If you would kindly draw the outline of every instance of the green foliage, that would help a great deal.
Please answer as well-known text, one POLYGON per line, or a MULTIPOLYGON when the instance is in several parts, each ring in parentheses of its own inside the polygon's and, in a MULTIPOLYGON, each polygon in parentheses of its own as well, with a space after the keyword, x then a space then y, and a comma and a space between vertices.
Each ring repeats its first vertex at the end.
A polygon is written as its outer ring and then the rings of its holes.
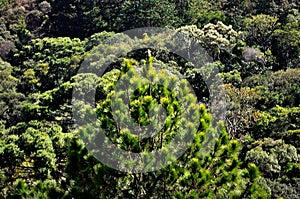
POLYGON ((299 86, 299 82, 300 73, 299 69, 288 69, 285 71, 281 70, 273 73, 269 73, 264 75, 254 75, 244 80, 243 86, 249 86, 257 91, 261 98, 258 101, 258 108, 262 110, 266 110, 271 108, 277 105, 285 107, 294 107, 299 105, 299 93, 300 91, 299 86))
POLYGON ((18 79, 12 75, 12 72, 13 68, 9 63, 5 62, 0 58, 0 121, 8 127, 15 124, 15 123, 19 121, 21 116, 20 113, 22 105, 22 101, 24 100, 24 95, 18 92, 17 93, 17 89, 18 79))
POLYGON ((293 68, 299 68, 299 59, 300 51, 299 47, 300 35, 299 20, 300 22, 300 14, 298 14, 298 19, 294 22, 288 23, 280 29, 277 29, 274 34, 275 45, 274 43, 273 47, 274 47, 273 51, 274 51, 280 65, 279 66, 280 69, 293 68))
MULTIPOLYGON (((299 153, 299 117, 300 86, 299 57, 300 25, 299 0, 278 0, 268 1, 254 0, 218 1, 198 0, 162 0, 137 1, 128 0, 104 1, 56 0, 0 0, 0 198, 193 198, 300 198, 299 153), (96 91, 96 113, 89 109, 90 113, 98 115, 99 124, 108 132, 108 136, 119 147, 129 151, 146 152, 166 147, 171 141, 173 136, 190 130, 195 124, 191 118, 180 116, 183 110, 179 105, 181 98, 186 102, 203 102, 206 106, 190 106, 189 112, 197 111, 201 117, 194 141, 186 152, 178 160, 158 171, 139 174, 119 172, 104 165, 93 157, 74 132, 72 108, 84 119, 86 108, 81 104, 72 107, 72 90, 77 86, 78 81, 82 83, 79 97, 87 97, 90 93, 83 92, 92 84, 96 91), (216 108, 209 105, 209 98, 212 94, 205 83, 205 79, 213 83, 213 90, 224 89, 227 97, 225 119, 226 126, 210 127, 213 118, 206 112, 213 112, 216 108), (175 34, 164 33, 155 35, 139 33, 140 38, 131 38, 119 32, 133 28, 155 26, 175 28, 175 34), (88 59, 98 70, 107 58, 112 61, 102 77, 76 73, 83 59, 88 59), (156 122, 158 135, 148 138, 141 138, 123 124, 133 121, 134 126, 148 131, 152 122, 156 122), (132 93, 127 106, 121 102, 125 95, 118 82, 127 81, 130 76, 133 87, 123 89, 132 93), (178 52, 185 52, 188 57, 197 57, 197 63, 192 64, 175 53, 167 52, 166 45, 178 52), (150 59, 144 59, 148 49, 142 49, 128 53, 133 47, 135 42, 152 47, 150 59), (159 85, 138 81, 141 74, 150 79, 155 77, 163 83, 159 85), (181 83, 182 98, 176 97, 173 90, 175 83, 181 83), (113 114, 118 109, 123 125, 119 126, 113 114), (197 97, 189 96, 187 82, 183 78, 188 80, 197 97), (206 51, 213 59, 195 54, 206 51), (224 85, 216 88, 218 78, 222 78, 224 85), (201 157, 203 147, 211 152, 201 157), (215 143, 204 143, 210 139, 215 139, 215 143), (109 44, 115 41, 119 41, 116 47, 109 44), (115 107, 111 105, 113 100, 117 102, 115 107), (198 51, 199 44, 205 49, 198 51), (139 70, 133 69, 141 65, 139 70)), ((78 131, 87 136, 95 131, 89 126, 78 131)))
POLYGON ((62 38, 45 38, 41 39, 36 39, 31 41, 31 44, 22 46, 22 49, 15 53, 14 57, 16 61, 16 64, 20 66, 20 68, 16 69, 15 73, 21 78, 22 82, 20 89, 23 93, 28 94, 31 92, 41 91, 45 91, 54 88, 64 82, 69 80, 74 75, 78 68, 81 61, 84 50, 84 43, 78 39, 62 38))
POLYGON ((230 141, 224 137, 229 137, 224 128, 216 130, 211 129, 206 133, 213 133, 218 131, 222 131, 220 138, 215 141, 221 145, 215 146, 211 154, 201 158, 197 155, 201 146, 203 133, 199 133, 196 137, 191 147, 179 160, 165 168, 155 172, 140 174, 121 173, 114 170, 109 169, 89 156, 77 141, 77 149, 72 152, 72 156, 74 156, 69 164, 71 173, 69 175, 72 179, 76 179, 71 190, 69 197, 88 195, 89 197, 100 198, 105 195, 107 197, 132 197, 143 198, 148 197, 155 198, 159 198, 163 195, 167 197, 191 197, 202 198, 213 197, 222 198, 229 195, 231 197, 247 196, 267 198, 266 187, 262 188, 259 180, 260 178, 257 169, 254 164, 248 169, 243 170, 239 169, 240 162, 237 158, 238 144, 236 140, 230 141), (83 184, 87 189, 79 189, 83 184), (80 178, 76 177, 79 172, 80 178), (82 148, 79 151, 78 147, 82 148))
POLYGON ((241 73, 237 70, 235 69, 229 72, 225 72, 220 74, 220 76, 226 85, 227 84, 231 84, 235 86, 239 86, 242 82, 241 73))
POLYGON ((256 122, 253 128, 253 136, 261 138, 262 137, 269 137, 278 138, 282 137, 282 134, 289 130, 295 130, 300 128, 299 124, 300 116, 300 108, 298 107, 289 108, 285 108, 278 106, 277 106, 273 108, 268 112, 259 112, 256 117, 255 122, 256 122))
MULTIPOLYGON (((225 22, 226 18, 223 13, 219 10, 220 6, 218 5, 219 3, 218 1, 210 2, 212 1, 202 0, 191 0, 185 2, 185 7, 183 5, 179 8, 178 8, 180 13, 183 13, 183 17, 182 15, 181 18, 185 19, 185 23, 190 25, 195 23, 198 27, 202 27, 208 23, 215 23, 219 21, 225 22)), ((181 4, 184 4, 182 1, 181 4)))
POLYGON ((107 26, 107 22, 103 19, 102 12, 106 12, 104 8, 107 8, 109 2, 86 0, 88 1, 66 0, 68 1, 52 0, 48 2, 50 2, 51 6, 51 11, 49 15, 50 26, 49 29, 50 33, 56 37, 75 37, 84 38, 90 35, 96 31, 100 31, 107 26))
POLYGON ((92 49, 92 48, 97 46, 101 44, 103 42, 110 37, 114 36, 116 34, 113 32, 108 32, 104 31, 102 32, 93 34, 92 36, 88 38, 85 44, 85 48, 87 52, 88 51, 92 49))
POLYGON ((124 0, 120 6, 120 15, 119 17, 121 21, 121 26, 122 24, 121 30, 127 30, 135 28, 144 27, 163 27, 168 26, 170 27, 178 25, 180 22, 180 18, 177 17, 177 10, 175 9, 175 5, 171 2, 167 0, 154 0, 144 1, 124 0))
POLYGON ((296 130, 289 130, 283 134, 283 139, 284 139, 286 143, 291 144, 297 148, 298 154, 300 151, 300 130, 298 129, 296 130))
POLYGON ((259 96, 255 90, 248 87, 237 88, 230 84, 224 86, 226 91, 226 95, 228 99, 226 115, 226 122, 228 131, 231 135, 235 137, 239 137, 246 134, 249 129, 254 125, 255 121, 254 122, 256 112, 255 107, 257 101, 259 96))
MULTIPOLYGON (((164 117, 150 119, 151 110, 155 116, 160 112, 159 108, 154 108, 161 104, 166 111, 166 124, 162 127, 161 132, 158 132, 156 136, 152 137, 151 140, 140 140, 138 144, 131 142, 129 137, 127 139, 127 133, 122 132, 122 126, 118 126, 114 123, 106 123, 111 120, 111 113, 107 113, 106 110, 111 110, 109 98, 104 101, 104 106, 99 104, 97 112, 103 119, 99 118, 103 128, 107 130, 107 135, 113 135, 109 138, 121 147, 127 148, 127 147, 134 151, 146 151, 156 149, 168 144, 168 142, 175 134, 184 131, 180 126, 188 122, 178 118, 178 115, 182 114, 182 110, 180 108, 180 103, 177 98, 180 96, 185 101, 190 101, 195 103, 196 99, 188 93, 186 93, 189 89, 184 81, 179 79, 168 71, 162 70, 158 73, 157 69, 152 68, 152 64, 144 65, 141 73, 132 69, 132 67, 138 65, 137 61, 125 60, 125 62, 121 73, 118 78, 125 82, 129 82, 128 88, 120 90, 120 93, 108 92, 107 96, 111 97, 112 103, 119 103, 114 108, 114 113, 121 117, 120 122, 126 122, 128 126, 127 126, 126 132, 139 127, 134 125, 130 127, 130 117, 141 127, 145 126, 152 122, 160 122, 164 117), (130 100, 130 104, 124 105, 125 101, 115 101, 118 99, 127 99, 127 93, 131 93, 130 100), (177 93, 176 95, 168 89, 173 88, 177 93), (159 140, 166 140, 167 142, 158 144, 159 140), (144 77, 142 82, 139 78, 133 78, 140 76, 144 77), (152 84, 150 82, 159 82, 159 85, 152 84), (125 72, 129 73, 130 75, 126 77, 125 72), (122 137, 114 137, 119 134, 122 137), (131 90, 132 87, 138 90, 131 90), (125 141, 129 141, 133 146, 125 141), (123 147, 128 144, 130 146, 123 147), (164 78, 168 76, 171 78, 164 78), (131 110, 128 112, 124 110, 131 110), (136 148, 137 146, 143 148, 136 148), (142 147, 147 146, 146 149, 142 147), (179 82, 178 86, 176 82, 179 82), (118 134, 117 131, 121 131, 118 134)), ((109 86, 109 89, 121 89, 104 83, 99 84, 106 86, 102 89, 105 91, 105 87, 109 86)), ((193 108, 188 106, 185 108, 193 113, 193 108)), ((110 74, 115 75, 114 70, 110 74)), ((141 128, 143 132, 148 130, 141 128)), ((154 126, 152 127, 156 129, 158 127, 154 126)), ((140 135, 137 131, 134 133, 140 135)))
POLYGON ((11 4, 14 0, 1 0, 0 3, 0 9, 2 9, 6 7, 11 4))
POLYGON ((41 181, 42 180, 37 181, 33 188, 32 186, 31 186, 23 180, 22 179, 18 179, 12 186, 13 186, 13 191, 9 194, 5 195, 9 197, 20 198, 61 198, 65 195, 64 194, 58 187, 59 187, 57 183, 53 180, 49 180, 41 181))
POLYGON ((245 21, 245 25, 247 32, 247 40, 246 38, 247 43, 251 46, 257 45, 263 47, 264 51, 270 48, 270 41, 275 29, 276 29, 278 18, 267 15, 261 14, 256 16, 252 16, 252 18, 246 18, 245 21))
POLYGON ((5 174, 5 183, 12 186, 2 187, 1 196, 6 197, 11 197, 15 195, 24 194, 30 196, 41 193, 50 192, 53 188, 60 187, 56 184, 62 183, 64 174, 63 169, 65 164, 68 146, 70 139, 74 136, 70 134, 61 133, 62 129, 59 125, 53 125, 36 121, 32 121, 28 123, 19 123, 16 127, 12 127, 4 131, 1 136, 1 143, 0 147, 1 161, 0 167, 2 172, 5 174), (44 186, 43 190, 33 191, 31 188, 36 186, 38 190, 40 186, 44 186), (42 185, 44 182, 45 184, 48 180, 48 185, 42 185), (29 182, 35 181, 37 182, 33 184, 29 182), (44 181, 43 183, 38 180, 44 181), (46 191, 46 186, 48 186, 46 191))
MULTIPOLYGON (((108 197, 129 197, 144 198, 177 197, 192 198, 211 197, 222 198, 226 196, 235 197, 245 195, 250 196, 267 194, 265 189, 260 189, 257 183, 260 177, 257 170, 249 168, 249 170, 240 168, 241 163, 238 159, 239 144, 237 140, 230 140, 223 123, 214 129, 210 127, 211 119, 204 106, 200 105, 196 107, 200 114, 199 128, 194 136, 194 140, 186 152, 176 161, 157 171, 145 173, 125 173, 110 169, 93 158, 83 147, 79 141, 74 140, 72 145, 70 161, 68 165, 68 174, 71 179, 75 179, 69 197, 88 194, 89 197, 100 198, 104 195, 108 197), (203 146, 206 135, 216 140, 214 145, 203 146), (208 153, 203 153, 201 147, 207 147, 212 150, 208 153), (86 190, 79 189, 84 183, 86 190), (78 179, 78 172, 82 177, 78 179)), ((105 74, 100 80, 99 86, 102 87, 102 93, 108 97, 98 100, 97 113, 98 119, 102 128, 106 130, 106 136, 119 147, 134 152, 145 152, 166 148, 169 143, 169 136, 181 134, 183 130, 179 124, 187 128, 191 127, 185 124, 185 118, 181 118, 182 112, 174 93, 165 88, 170 86, 177 90, 175 82, 179 82, 166 68, 158 72, 154 67, 155 63, 149 57, 140 70, 134 70, 140 65, 136 60, 125 59, 121 70, 113 70, 105 74), (140 134, 129 129, 138 129, 156 120, 153 116, 149 118, 149 113, 153 107, 159 107, 156 103, 161 104, 166 111, 166 119, 160 131, 156 134, 148 138, 140 138, 140 134), (118 81, 124 81, 131 85, 136 85, 135 90, 130 90, 131 86, 126 86, 125 90, 118 90, 118 81), (129 104, 122 104, 123 94, 130 94, 129 104), (137 127, 132 127, 128 117, 132 118, 137 127), (142 75, 146 76, 149 80, 134 78, 142 75), (112 111, 122 118, 118 119, 112 117, 112 111), (107 79, 112 79, 111 84, 107 84, 107 79), (126 129, 121 125, 125 121, 126 129), (161 85, 155 85, 156 80, 161 85), (167 73, 170 78, 165 78, 167 73), (111 107, 114 102, 116 107, 111 107)), ((86 135, 90 143, 97 139, 93 134, 98 135, 92 128, 86 126, 78 131, 82 136, 86 135)), ((183 84, 178 91, 189 100, 195 103, 195 99, 185 93, 187 89, 183 84)), ((128 162, 129 158, 121 161, 128 162)), ((153 115, 157 115, 156 109, 153 115)))
POLYGON ((299 185, 296 181, 300 178, 297 174, 298 165, 300 160, 296 149, 293 145, 287 144, 282 140, 275 140, 268 138, 263 139, 265 140, 253 142, 252 146, 248 146, 248 151, 246 155, 245 161, 251 163, 255 163, 262 172, 263 170, 263 175, 267 182, 272 192, 272 197, 282 197, 295 198, 295 195, 297 195, 297 189, 299 189, 299 185), (291 174, 292 171, 297 173, 291 174), (292 176, 289 175, 296 175, 292 176))

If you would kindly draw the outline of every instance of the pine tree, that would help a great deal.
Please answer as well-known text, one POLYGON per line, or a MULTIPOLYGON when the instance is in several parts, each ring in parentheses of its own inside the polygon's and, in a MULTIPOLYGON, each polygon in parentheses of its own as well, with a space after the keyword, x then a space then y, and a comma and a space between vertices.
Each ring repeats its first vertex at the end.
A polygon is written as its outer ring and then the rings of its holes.
MULTIPOLYGON (((196 105, 196 97, 188 94, 187 82, 177 79, 166 69, 158 70, 152 57, 141 62, 131 59, 125 59, 121 70, 116 70, 109 72, 100 79, 100 84, 107 95, 97 102, 98 125, 105 130, 107 138, 118 147, 126 151, 145 154, 154 150, 165 150, 170 156, 165 157, 168 163, 158 169, 153 169, 158 163, 150 160, 154 157, 145 155, 145 160, 149 157, 150 161, 139 161, 129 156, 122 156, 114 150, 108 150, 104 151, 102 145, 109 144, 97 130, 96 126, 89 124, 80 127, 78 132, 88 148, 94 150, 90 151, 83 148, 83 144, 75 140, 74 150, 70 150, 70 154, 68 174, 73 183, 69 197, 87 194, 92 198, 111 197, 135 198, 226 198, 251 197, 255 194, 264 198, 268 197, 265 189, 261 187, 260 175, 254 163, 247 168, 241 168, 241 163, 238 158, 239 144, 237 140, 231 140, 222 122, 215 129, 211 125, 211 116, 207 112, 204 105, 196 105), (191 143, 180 157, 172 156, 169 146, 173 139, 177 136, 176 146, 179 148, 184 146, 186 140, 182 137, 189 135, 193 138, 191 143), (110 168, 101 160, 95 159, 92 155, 99 157, 120 157, 118 167, 110 168), (159 127, 158 133, 153 135, 151 131, 149 124, 156 121, 159 127), (193 114, 190 118, 182 117, 184 111, 189 111, 193 114), (111 84, 101 84, 108 77, 111 72, 111 84), (212 142, 205 142, 207 137, 212 138, 212 142), (197 123, 193 123, 193 118, 198 118, 197 123), (160 112, 159 108, 164 108, 166 112, 160 112), (185 102, 188 106, 182 106, 181 102, 185 102), (156 113, 163 118, 155 118, 156 113), (121 117, 117 120, 113 114, 121 117), (174 92, 178 89, 178 97, 174 92), (191 131, 196 126, 196 132, 191 131), (203 148, 210 149, 204 152, 203 148), (102 153, 111 153, 106 156, 102 153), (183 100, 178 99, 179 95, 183 100), (123 168, 132 168, 127 170, 123 168)), ((88 112, 93 111, 87 107, 88 112)))

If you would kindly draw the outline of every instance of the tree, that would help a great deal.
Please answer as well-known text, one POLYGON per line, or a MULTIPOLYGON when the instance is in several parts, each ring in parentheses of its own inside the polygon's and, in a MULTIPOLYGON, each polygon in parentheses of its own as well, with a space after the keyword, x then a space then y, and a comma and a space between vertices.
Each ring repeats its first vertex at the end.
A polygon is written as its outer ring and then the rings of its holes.
POLYGON ((268 185, 271 189, 272 193, 272 197, 297 198, 297 193, 299 190, 299 185, 296 180, 299 180, 299 175, 295 173, 293 175, 295 176, 290 176, 292 171, 296 171, 297 167, 296 165, 299 164, 299 155, 295 147, 289 144, 287 144, 282 140, 274 140, 269 138, 265 138, 265 139, 253 142, 250 146, 247 146, 247 151, 245 159, 246 163, 252 162, 256 164, 260 170, 263 170, 262 175, 267 181, 268 185))
POLYGON ((228 99, 226 107, 226 126, 229 133, 234 137, 240 137, 247 134, 248 130, 254 126, 255 122, 255 115, 257 111, 255 108, 256 102, 258 100, 259 96, 255 90, 248 87, 236 88, 230 84, 224 85, 226 91, 226 95, 228 99))
POLYGON ((299 11, 293 9, 287 17, 286 22, 287 23, 280 28, 275 30, 273 41, 274 39, 273 51, 277 58, 279 64, 278 68, 280 69, 293 68, 298 68, 299 66, 299 59, 300 51, 299 46, 300 36, 300 32, 299 25, 300 15, 299 11))
POLYGON ((223 1, 221 10, 225 13, 225 15, 231 24, 232 24, 237 28, 239 29, 243 27, 243 22, 246 17, 251 17, 251 15, 256 15, 263 14, 273 16, 279 18, 280 22, 283 21, 290 9, 298 9, 296 8, 300 5, 295 1, 297 0, 290 0, 284 1, 280 0, 268 1, 253 0, 251 1, 247 0, 243 0, 231 1, 225 0, 227 1, 223 1))
POLYGON ((300 91, 299 79, 300 71, 299 69, 288 69, 285 71, 282 70, 274 72, 269 72, 265 74, 261 75, 254 75, 244 80, 242 84, 243 87, 250 87, 256 90, 256 91, 260 96, 257 104, 257 108, 264 111, 272 108, 278 105, 284 107, 297 107, 299 103, 300 91))
POLYGON ((177 6, 177 8, 179 12, 179 17, 184 19, 184 23, 181 25, 192 25, 192 24, 196 25, 201 28, 205 25, 209 23, 216 23, 219 21, 225 22, 226 18, 222 11, 220 9, 220 1, 216 1, 198 0, 191 0, 187 1, 174 1, 177 6))
POLYGON ((230 25, 228 26, 224 24, 220 21, 219 21, 215 24, 211 24, 213 23, 206 24, 203 28, 199 30, 194 26, 184 26, 178 29, 180 31, 184 34, 187 33, 192 36, 196 38, 198 43, 200 43, 202 47, 209 51, 210 55, 215 59, 213 60, 220 60, 220 57, 221 53, 231 53, 231 52, 236 45, 240 35, 240 32, 235 31, 230 25))
POLYGON ((74 38, 74 37, 83 39, 99 31, 101 31, 107 26, 107 22, 103 18, 102 13, 108 5, 109 1, 97 1, 89 0, 85 1, 71 0, 64 1, 56 0, 50 0, 51 8, 51 12, 49 16, 50 35, 49 33, 46 35, 57 37, 69 37, 74 38))
MULTIPOLYGON (((193 125, 200 125, 194 135, 194 140, 181 157, 176 161, 167 165, 159 170, 146 173, 137 173, 130 169, 131 172, 122 172, 109 168, 91 155, 109 153, 110 158, 119 157, 114 150, 99 150, 100 145, 107 145, 105 139, 95 129, 92 123, 86 124, 82 122, 78 132, 88 149, 92 149, 90 154, 80 141, 73 140, 67 169, 69 178, 74 180, 69 197, 78 196, 101 197, 150 198, 170 198, 175 197, 179 198, 194 197, 223 197, 227 196, 236 197, 240 196, 249 197, 261 196, 266 198, 267 194, 259 181, 260 177, 256 165, 249 165, 248 169, 239 168, 240 163, 238 159, 238 140, 230 140, 225 128, 222 124, 215 128, 210 127, 211 117, 206 111, 204 105, 186 106, 187 110, 200 114, 199 120, 194 124, 182 117, 180 98, 176 98, 173 92, 184 80, 177 80, 168 69, 159 70, 155 69, 155 63, 151 57, 147 60, 142 62, 142 67, 138 69, 139 64, 136 60, 126 59, 121 69, 111 71, 101 78, 98 85, 102 87, 102 93, 107 96, 97 100, 97 113, 99 125, 105 130, 105 135, 118 147, 128 151, 146 153, 153 150, 168 149, 168 144, 172 143, 172 137, 180 135, 185 132, 182 127, 192 129, 193 125), (137 130, 141 128, 148 132, 152 128, 146 128, 148 124, 157 120, 157 117, 165 117, 163 113, 159 114, 159 105, 166 109, 165 122, 158 130, 158 134, 143 138, 143 131, 137 130), (207 135, 212 135, 215 140, 214 144, 204 145, 207 135), (138 75, 145 75, 150 81, 138 79, 138 75), (131 93, 128 104, 123 101, 128 93, 131 93), (211 149, 208 153, 201 152, 202 146, 211 149), (126 87, 118 87, 120 81, 127 82, 126 87), (115 120, 112 114, 117 114, 120 118, 115 120), (170 85, 174 90, 165 89, 170 85), (107 79, 110 79, 111 83, 106 85, 107 79), (130 123, 131 117, 135 123, 130 123), (154 82, 159 81, 159 86, 154 82), (166 78, 166 72, 170 78, 166 78), (130 85, 136 85, 133 89, 130 85)), ((128 157, 118 161, 118 168, 135 165, 134 169, 154 167, 152 161, 144 163, 128 157)), ((183 96, 184 101, 196 102, 196 98, 185 93, 187 89, 184 85, 179 91, 183 96)), ((86 117, 85 111, 91 111, 88 107, 78 103, 80 119, 86 117)), ((176 146, 181 147, 185 140, 181 140, 176 146)), ((170 161, 174 158, 170 153, 170 161)), ((159 123, 162 118, 158 118, 159 123)))
POLYGON ((252 129, 253 135, 254 136, 258 138, 265 137, 269 137, 278 138, 282 137, 282 134, 289 130, 296 130, 300 128, 300 126, 298 125, 300 117, 299 116, 300 112, 300 108, 298 107, 286 108, 278 106, 274 107, 267 112, 263 112, 261 111, 257 114, 255 119, 255 123, 252 129))
POLYGON ((168 26, 169 27, 178 26, 180 23, 180 18, 177 17, 177 11, 175 7, 174 3, 167 0, 159 0, 138 1, 126 0, 121 3, 120 9, 120 13, 119 17, 121 30, 129 30, 134 28, 149 27, 164 27, 168 26))
POLYGON ((44 38, 42 39, 37 39, 33 40, 27 45, 23 45, 21 49, 14 54, 14 63, 19 67, 15 69, 15 74, 23 80, 19 86, 19 90, 23 93, 27 95, 33 92, 40 91, 46 91, 54 88, 64 82, 69 81, 72 76, 75 75, 81 61, 84 51, 84 42, 79 39, 61 38, 44 38))
POLYGON ((0 58, 0 121, 7 127, 9 127, 17 123, 21 118, 21 112, 22 102, 25 98, 23 94, 18 92, 17 93, 17 89, 18 79, 12 75, 12 72, 13 68, 9 63, 5 62, 0 58))
POLYGON ((267 15, 261 14, 256 16, 252 16, 252 18, 246 18, 245 21, 245 25, 247 33, 247 37, 246 41, 249 46, 253 46, 256 45, 261 46, 261 47, 263 51, 264 52, 271 47, 271 40, 276 28, 277 28, 278 24, 278 18, 267 15))
POLYGON ((43 183, 46 183, 49 189, 45 189, 40 190, 41 193, 52 192, 56 187, 59 194, 60 184, 65 182, 65 176, 64 169, 66 161, 68 145, 73 136, 71 133, 62 133, 62 128, 58 125, 52 125, 46 122, 31 121, 28 123, 20 123, 6 130, 1 132, 0 153, 1 160, 0 167, 5 176, 4 178, 4 182, 1 186, 0 196, 5 198, 19 195, 23 189, 25 196, 30 197, 28 196, 34 197, 30 194, 35 194, 32 189, 38 189, 44 186, 43 183))

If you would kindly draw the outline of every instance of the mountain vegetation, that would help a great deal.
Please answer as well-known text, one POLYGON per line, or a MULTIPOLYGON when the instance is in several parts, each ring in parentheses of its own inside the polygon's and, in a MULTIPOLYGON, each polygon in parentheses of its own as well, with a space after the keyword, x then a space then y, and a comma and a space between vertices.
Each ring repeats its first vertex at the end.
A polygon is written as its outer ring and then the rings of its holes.
MULTIPOLYGON (((300 199, 300 2, 296 0, 272 0, 268 1, 250 0, 185 0, 83 0, 0 0, 0 198, 206 198, 257 198, 300 199), (105 136, 118 148, 135 153, 145 154, 157 150, 167 150, 174 137, 178 137, 177 148, 182 147, 184 138, 180 137, 185 133, 192 136, 192 142, 180 157, 167 157, 174 160, 158 170, 152 169, 154 163, 143 164, 123 158, 119 169, 105 164, 96 156, 108 151, 91 151, 87 143, 105 143, 94 125, 106 130, 105 136), (212 101, 213 93, 204 80, 222 79, 221 83, 211 87, 224 91, 223 117, 219 118, 214 114, 218 107, 212 101), (193 56, 200 45, 210 59, 199 68, 185 58, 168 51, 165 46, 187 53, 187 57, 193 56), (144 27, 160 27, 172 30, 169 35, 140 32, 137 37, 130 37, 124 31, 144 27), (145 127, 154 121, 163 122, 155 135, 144 138, 141 131, 133 132, 133 127, 145 127), (80 71, 81 66, 87 63, 99 70, 106 60, 110 60, 109 66, 97 77, 80 71), (94 113, 86 104, 74 103, 74 90, 79 93, 78 97, 94 95, 94 113), (84 118, 85 114, 95 116, 97 124, 83 125, 74 118, 84 118), (121 170, 125 166, 139 165, 150 170, 142 173, 138 166, 129 171, 121 170), (94 83, 95 89, 86 94, 90 82, 94 83), (154 46, 134 50, 136 42, 141 46, 154 46), (117 82, 127 82, 131 87, 123 87, 117 82), (214 139, 211 145, 205 145, 208 139, 214 139), (201 153, 203 148, 210 149, 206 154, 201 153), (119 41, 118 46, 110 45, 115 41, 119 41), (120 116, 118 121, 115 116, 115 112, 120 116), (202 76, 216 72, 211 76, 202 76), (183 114, 189 111, 189 117, 183 114)), ((119 154, 110 154, 114 157, 119 154)))

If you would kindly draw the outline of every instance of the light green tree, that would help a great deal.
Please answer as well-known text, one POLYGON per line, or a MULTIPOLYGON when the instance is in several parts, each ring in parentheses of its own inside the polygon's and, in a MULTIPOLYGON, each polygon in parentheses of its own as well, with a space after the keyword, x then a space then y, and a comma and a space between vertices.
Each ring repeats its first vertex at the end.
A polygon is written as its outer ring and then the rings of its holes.
MULTIPOLYGON (((183 133, 182 127, 192 129, 192 125, 199 126, 193 136, 194 140, 181 157, 159 170, 145 173, 123 172, 112 169, 95 159, 92 154, 113 152, 109 156, 118 157, 113 151, 98 151, 94 147, 91 155, 79 140, 73 139, 67 171, 69 178, 74 180, 74 184, 70 187, 69 197, 76 196, 87 196, 97 198, 105 197, 142 198, 212 198, 236 197, 253 198, 258 197, 267 198, 268 194, 264 187, 264 183, 260 181, 258 169, 254 164, 250 164, 248 168, 240 168, 241 163, 238 158, 239 144, 237 140, 230 139, 224 125, 220 124, 215 128, 211 128, 211 117, 206 111, 204 105, 198 105, 194 107, 200 117, 195 124, 186 122, 186 118, 182 118, 182 108, 179 100, 168 87, 174 85, 176 91, 176 84, 171 84, 176 78, 166 69, 155 71, 155 62, 151 59, 141 62, 142 67, 138 70, 140 62, 130 59, 125 59, 123 66, 120 70, 115 69, 107 73, 99 80, 100 91, 107 97, 102 97, 97 103, 97 113, 99 124, 105 131, 105 135, 117 146, 127 151, 146 153, 153 150, 167 149, 173 137, 183 133), (130 121, 131 117, 136 126, 141 128, 156 120, 155 114, 151 116, 151 109, 160 105, 166 110, 166 119, 155 135, 145 138, 140 137, 143 132, 137 133, 139 128, 132 130, 130 121), (214 144, 204 145, 206 137, 216 138, 214 144), (119 81, 124 81, 129 84, 122 90, 118 90, 119 81), (139 79, 137 74, 143 74, 151 80, 149 81, 139 79), (125 95, 131 93, 128 103, 123 104, 125 95), (151 78, 161 80, 158 86, 151 78), (209 147, 209 152, 203 153, 202 148, 209 147), (120 120, 113 117, 119 111, 120 120), (130 84, 137 85, 130 92, 130 84), (205 136, 209 133, 213 136, 205 136), (165 73, 169 73, 167 78, 165 73)), ((86 146, 106 144, 105 139, 97 133, 93 125, 82 125, 78 132, 86 146)), ((156 163, 149 161, 146 165, 128 157, 119 161, 128 166, 135 165, 146 168, 156 163)), ((195 97, 185 94, 187 89, 184 85, 178 91, 186 95, 185 99, 195 103, 195 97)), ((93 111, 81 105, 81 111, 83 115, 85 111, 93 111)), ((179 142, 178 148, 184 143, 179 142)), ((157 109, 153 113, 160 113, 157 109)), ((182 79, 177 82, 184 82, 182 79)))

